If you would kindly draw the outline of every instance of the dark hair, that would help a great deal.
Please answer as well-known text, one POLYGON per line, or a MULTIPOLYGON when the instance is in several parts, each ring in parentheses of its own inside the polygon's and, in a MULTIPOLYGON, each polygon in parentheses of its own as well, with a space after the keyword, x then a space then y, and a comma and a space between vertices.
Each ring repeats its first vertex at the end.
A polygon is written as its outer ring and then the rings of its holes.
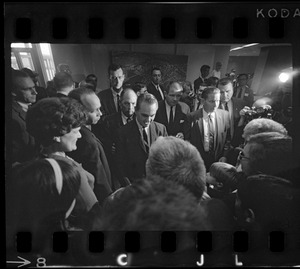
POLYGON ((111 64, 110 66, 109 64, 108 70, 108 74, 110 74, 110 71, 117 71, 118 69, 122 69, 123 73, 124 71, 121 65, 117 64, 111 64))
POLYGON ((69 73, 63 72, 57 72, 54 77, 53 79, 55 87, 57 90, 61 89, 65 87, 70 87, 72 86, 74 82, 71 75, 69 73))
POLYGON ((216 93, 214 94, 220 93, 220 90, 218 88, 214 87, 208 87, 204 89, 202 93, 201 98, 203 98, 205 100, 207 99, 209 94, 216 93))
POLYGON ((22 68, 21 71, 26 73, 27 74, 32 78, 34 78, 38 76, 38 75, 39 74, 34 71, 28 68, 22 68))
POLYGON ((90 74, 86 76, 86 81, 90 80, 95 81, 96 80, 97 82, 97 76, 94 74, 90 74))
POLYGON ((241 206, 244 210, 250 208, 254 213, 255 217, 255 221, 259 223, 264 229, 270 231, 279 229, 280 230, 285 229, 292 230, 287 226, 295 225, 296 228, 299 223, 299 218, 298 220, 298 224, 291 220, 297 212, 297 207, 299 204, 299 193, 288 180, 273 176, 261 174, 260 175, 256 175, 245 178, 239 182, 237 194, 241 202, 241 206))
POLYGON ((138 111, 140 108, 142 102, 145 102, 149 104, 150 105, 154 104, 155 103, 156 103, 158 107, 158 102, 154 95, 153 95, 149 93, 145 93, 140 95, 139 95, 137 99, 137 102, 135 110, 138 111))
POLYGON ((81 179, 79 170, 74 167, 68 159, 58 157, 56 161, 61 169, 63 181, 60 195, 56 186, 56 177, 52 166, 46 159, 41 159, 23 163, 14 167, 12 171, 12 177, 7 185, 7 197, 9 204, 9 211, 7 220, 9 224, 8 230, 11 235, 15 236, 14 233, 20 231, 29 231, 32 233, 34 246, 41 244, 45 244, 44 239, 48 237, 52 232, 64 229, 65 216, 73 201, 76 197, 79 191, 81 179))
POLYGON ((152 72, 156 70, 161 72, 162 75, 162 72, 160 68, 158 67, 153 67, 151 71, 151 75, 152 74, 154 73, 152 72))
POLYGON ((239 74, 237 77, 237 79, 238 79, 243 76, 245 76, 248 80, 248 74, 242 73, 243 74, 239 74))
POLYGON ((136 93, 140 91, 142 88, 146 87, 146 84, 142 82, 136 82, 133 86, 132 88, 136 93))
POLYGON ((200 69, 201 73, 204 69, 210 69, 210 66, 208 65, 202 65, 200 69))
POLYGON ((17 90, 15 89, 19 88, 19 85, 17 84, 17 80, 21 78, 21 79, 30 78, 30 76, 25 72, 19 70, 15 70, 13 69, 11 74, 12 84, 12 91, 17 90))
POLYGON ((206 80, 206 84, 209 86, 215 86, 216 87, 219 81, 219 78, 217 77, 210 77, 206 80))
POLYGON ((233 85, 232 82, 233 81, 229 78, 221 78, 218 83, 217 87, 221 86, 220 85, 224 86, 229 84, 233 85))
POLYGON ((182 186, 170 181, 166 181, 158 177, 150 181, 143 179, 137 181, 123 190, 118 198, 112 205, 109 210, 104 212, 103 217, 95 228, 102 230, 129 231, 184 231, 209 230, 210 226, 205 217, 203 209, 199 206, 194 196, 182 186))
POLYGON ((83 106, 78 101, 71 98, 65 97, 58 98, 56 97, 52 97, 50 98, 45 98, 41 100, 34 105, 28 110, 26 118, 26 124, 28 133, 32 135, 35 139, 37 143, 44 146, 50 146, 53 142, 53 138, 57 136, 62 136, 70 132, 71 129, 79 127, 86 123, 87 119, 87 115, 83 106))

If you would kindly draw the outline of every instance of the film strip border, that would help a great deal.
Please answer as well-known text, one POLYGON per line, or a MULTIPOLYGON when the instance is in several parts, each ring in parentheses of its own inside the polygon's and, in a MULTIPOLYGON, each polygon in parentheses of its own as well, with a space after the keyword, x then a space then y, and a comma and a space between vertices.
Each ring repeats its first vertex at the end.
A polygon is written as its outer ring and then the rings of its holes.
POLYGON ((153 43, 160 42, 203 43, 212 41, 218 43, 251 41, 289 43, 299 34, 300 6, 292 3, 261 3, 208 3, 204 4, 190 3, 186 4, 132 3, 108 3, 104 4, 96 3, 65 3, 45 4, 37 3, 19 4, 13 3, 6 6, 5 22, 6 26, 6 37, 15 41, 25 42, 29 40, 33 42, 75 42, 84 43, 88 42, 123 43, 133 42, 153 43))
MULTIPOLYGON (((293 51, 293 67, 300 68, 300 5, 296 3, 200 3, 177 4, 127 3, 66 3, 26 3, 5 3, 5 53, 6 59, 10 58, 9 44, 13 42, 49 43, 105 43, 109 44, 120 43, 192 43, 196 44, 219 43, 274 43, 291 44, 293 51)), ((195 257, 191 258, 186 254, 193 266, 206 265, 206 256, 213 260, 217 259, 215 252, 216 241, 222 237, 226 237, 224 250, 233 264, 238 266, 242 265, 236 255, 247 255, 253 252, 252 238, 248 233, 240 231, 233 233, 225 233, 203 232, 195 233, 194 244, 195 257), (214 253, 211 257, 208 253, 214 253)), ((51 248, 53 252, 62 255, 61 260, 65 259, 67 253, 74 250, 73 254, 78 255, 78 264, 99 264, 99 257, 108 251, 106 233, 98 232, 76 234, 58 233, 49 236, 53 238, 51 248), (94 252, 95 259, 90 258, 94 252)), ((272 253, 280 258, 283 253, 299 251, 299 235, 289 234, 275 230, 267 236, 263 248, 268 252, 272 253)), ((118 248, 114 248, 115 265, 127 265, 125 257, 129 253, 140 253, 143 248, 143 233, 127 232, 120 236, 121 243, 118 248)), ((180 241, 176 232, 161 232, 157 238, 155 248, 164 253, 173 255, 168 259, 173 259, 175 264, 180 241)), ((33 241, 30 233, 19 233, 16 238, 15 255, 30 255, 33 241)), ((294 89, 300 88, 299 76, 294 78, 293 104, 295 116, 300 115, 300 93, 294 89)), ((40 257, 35 260, 38 268, 46 265, 45 259, 40 257)), ((300 133, 297 129, 295 144, 295 148, 300 148, 300 133)), ((106 265, 113 265, 110 261, 106 265)), ((9 70, 8 64, 5 71, 9 70)))
MULTIPOLYGON (((146 266, 147 264, 168 265, 178 265, 182 264, 192 266, 201 266, 228 265, 242 266, 244 262, 253 265, 278 265, 282 264, 299 265, 300 263, 299 250, 300 244, 300 236, 279 231, 273 231, 268 234, 263 235, 258 233, 249 233, 245 231, 227 232, 211 232, 207 231, 195 232, 175 232, 171 231, 159 232, 137 232, 133 231, 125 232, 109 232, 93 231, 91 232, 57 232, 49 235, 52 239, 49 246, 56 257, 64 258, 57 264, 68 265, 80 264, 89 265, 108 265, 127 266, 132 258, 134 259, 132 265, 141 265, 146 266), (263 256, 258 257, 257 253, 263 256), (256 241, 258 238, 259 246, 256 241)), ((41 256, 37 256, 31 255, 32 241, 30 232, 21 232, 16 235, 16 252, 18 256, 25 257, 30 260, 41 258, 41 256)), ((47 266, 53 262, 48 256, 47 266)))

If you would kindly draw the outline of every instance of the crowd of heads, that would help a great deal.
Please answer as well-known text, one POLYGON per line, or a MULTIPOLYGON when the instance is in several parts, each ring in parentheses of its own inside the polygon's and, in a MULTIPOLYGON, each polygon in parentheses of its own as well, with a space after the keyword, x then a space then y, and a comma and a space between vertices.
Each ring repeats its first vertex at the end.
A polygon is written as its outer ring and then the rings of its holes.
MULTIPOLYGON (((299 192, 295 169, 297 164, 293 154, 293 141, 282 124, 270 119, 262 118, 252 120, 243 127, 244 144, 238 150, 236 165, 216 161, 207 169, 199 150, 188 141, 172 136, 160 137, 151 145, 145 167, 146 175, 126 187, 122 187, 108 197, 103 204, 103 211, 92 224, 94 230, 125 231, 203 231, 214 229, 218 218, 212 217, 214 205, 209 200, 219 199, 229 213, 227 217, 232 220, 234 228, 267 231, 274 229, 285 229, 291 221, 296 228, 299 223, 296 212, 296 206, 299 201, 299 192)), ((37 153, 44 154, 70 152, 76 150, 77 140, 81 138, 80 127, 98 124, 102 116, 102 101, 97 94, 97 76, 90 74, 76 88, 68 65, 60 64, 53 80, 53 84, 57 91, 66 92, 67 97, 49 97, 36 101, 35 81, 30 77, 37 77, 33 72, 12 70, 12 96, 15 101, 33 104, 28 110, 26 116, 26 131, 35 139, 37 153)), ((22 229, 35 229, 40 236, 42 230, 51 231, 63 227, 75 206, 78 196, 82 190, 82 173, 66 158, 57 158, 50 157, 36 159, 16 165, 6 195, 19 198, 13 200, 15 211, 8 213, 9 220, 22 229)), ((144 128, 148 127, 155 118, 159 103, 153 94, 148 93, 146 85, 142 82, 126 85, 124 72, 121 66, 113 64, 108 67, 108 76, 111 89, 120 94, 119 108, 127 118, 135 117, 137 123, 144 128)), ((208 113, 212 113, 219 109, 219 104, 228 102, 233 97, 233 81, 229 78, 209 77, 210 66, 203 65, 200 70, 202 78, 207 78, 206 85, 201 92, 202 108, 208 113)), ((190 81, 170 81, 164 91, 165 102, 171 107, 176 105, 181 101, 198 98, 190 81)), ((163 79, 160 68, 153 68, 151 72, 153 84, 159 85, 163 79)), ((246 74, 240 74, 238 80, 241 85, 247 78, 246 74)), ((216 72, 220 71, 222 65, 219 61, 216 65, 216 72)), ((222 207, 216 207, 216 212, 222 211, 222 207)))

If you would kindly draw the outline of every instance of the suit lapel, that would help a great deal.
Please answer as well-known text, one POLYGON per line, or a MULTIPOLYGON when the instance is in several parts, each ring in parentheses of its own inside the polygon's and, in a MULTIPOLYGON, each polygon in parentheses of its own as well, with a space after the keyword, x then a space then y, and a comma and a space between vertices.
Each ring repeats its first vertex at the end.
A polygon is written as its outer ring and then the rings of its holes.
POLYGON ((200 137, 201 143, 203 147, 204 143, 204 139, 203 132, 204 134, 203 121, 203 109, 200 109, 198 113, 200 114, 196 115, 196 121, 197 125, 195 126, 197 126, 196 130, 197 132, 197 136, 195 137, 200 137))
POLYGON ((109 106, 110 106, 112 110, 111 111, 117 112, 115 105, 114 100, 113 94, 111 88, 108 93, 109 106))
POLYGON ((156 140, 157 136, 157 135, 155 131, 155 124, 152 122, 154 121, 152 121, 149 127, 149 128, 148 132, 149 131, 148 135, 149 135, 150 145, 150 147, 155 140, 156 140))
POLYGON ((133 138, 133 139, 135 142, 138 141, 139 146, 142 148, 145 153, 147 153, 143 139, 141 136, 141 133, 137 124, 135 120, 134 120, 131 122, 127 124, 131 124, 131 126, 130 126, 132 129, 132 133, 135 134, 133 138))
POLYGON ((163 124, 164 122, 167 127, 168 124, 168 120, 166 106, 165 101, 162 101, 162 118, 163 124))
POLYGON ((26 119, 26 113, 22 108, 17 102, 13 102, 13 108, 18 114, 21 119, 25 121, 26 119))
POLYGON ((214 138, 215 152, 216 153, 218 152, 218 148, 219 146, 218 141, 222 140, 221 139, 220 135, 221 135, 219 131, 221 129, 223 122, 220 114, 217 109, 217 111, 215 113, 216 116, 215 121, 216 119, 215 126, 215 134, 214 138))

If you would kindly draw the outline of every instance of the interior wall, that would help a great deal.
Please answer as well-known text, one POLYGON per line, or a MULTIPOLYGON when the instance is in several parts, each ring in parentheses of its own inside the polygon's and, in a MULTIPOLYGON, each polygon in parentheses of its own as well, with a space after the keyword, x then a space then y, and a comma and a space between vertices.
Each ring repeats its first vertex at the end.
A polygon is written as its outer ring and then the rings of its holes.
POLYGON ((66 63, 70 65, 74 79, 79 82, 85 76, 91 73, 95 74, 98 78, 98 87, 102 90, 109 87, 109 82, 107 70, 108 67, 111 62, 111 51, 128 51, 158 54, 179 55, 188 55, 187 74, 186 80, 193 82, 199 77, 200 71, 200 67, 205 64, 210 66, 212 72, 216 61, 222 62, 222 76, 224 76, 228 61, 229 58, 230 46, 226 46, 218 45, 219 46, 196 44, 75 44, 51 44, 54 61, 56 66, 60 63, 66 63))
POLYGON ((261 55, 260 57, 262 62, 261 67, 256 69, 256 90, 259 95, 263 95, 271 92, 277 89, 280 85, 278 76, 283 70, 287 68, 292 67, 292 48, 289 46, 272 46, 268 47, 263 47, 261 50, 261 55))
POLYGON ((226 73, 230 73, 231 69, 235 69, 237 75, 239 74, 246 73, 246 74, 250 73, 250 74, 255 72, 256 67, 258 59, 258 56, 230 56, 229 59, 226 73))
POLYGON ((59 63, 65 63, 69 65, 72 72, 73 79, 78 82, 80 81, 86 72, 86 66, 84 61, 83 56, 82 50, 90 50, 89 45, 66 44, 51 44, 51 47, 55 66, 56 68, 59 63))

